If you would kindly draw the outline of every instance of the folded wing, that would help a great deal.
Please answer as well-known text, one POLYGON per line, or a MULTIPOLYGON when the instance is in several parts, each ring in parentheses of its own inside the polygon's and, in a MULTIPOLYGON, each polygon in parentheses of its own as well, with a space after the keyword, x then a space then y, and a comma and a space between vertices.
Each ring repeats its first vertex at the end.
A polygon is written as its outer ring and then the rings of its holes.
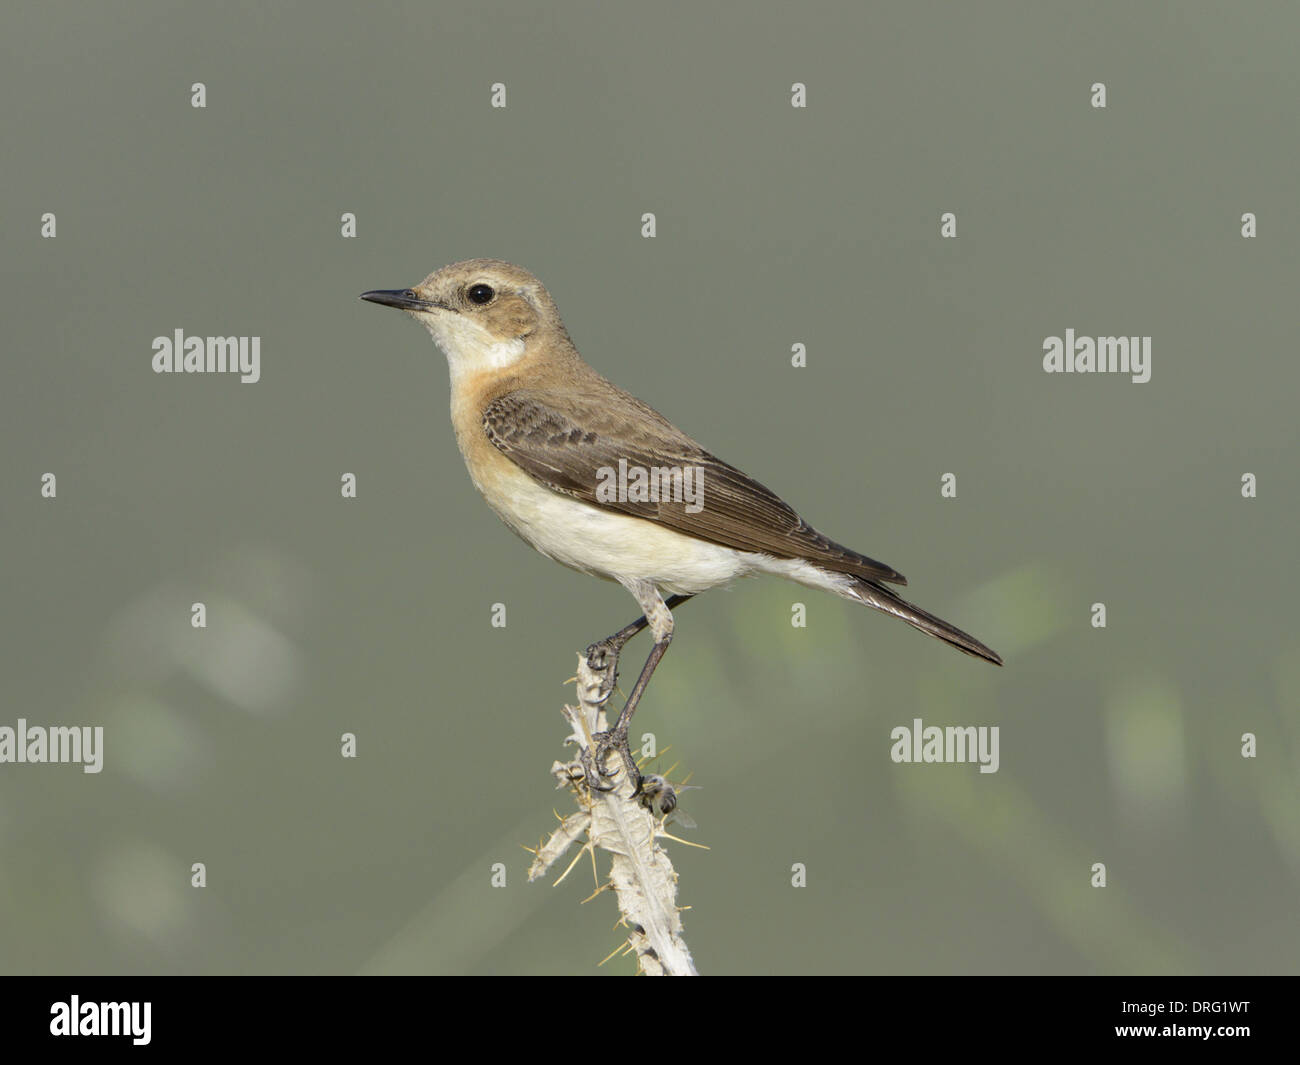
POLYGON ((801 558, 825 568, 871 580, 906 584, 906 579, 890 567, 845 548, 816 531, 774 493, 739 470, 710 454, 647 405, 618 390, 637 412, 635 419, 611 412, 608 396, 563 394, 521 388, 495 399, 484 411, 483 428, 491 443, 533 478, 554 490, 594 505, 652 521, 697 538, 742 551, 763 553, 782 559, 801 558), (701 478, 698 510, 686 500, 630 501, 600 490, 622 461, 644 470, 693 468, 701 478))

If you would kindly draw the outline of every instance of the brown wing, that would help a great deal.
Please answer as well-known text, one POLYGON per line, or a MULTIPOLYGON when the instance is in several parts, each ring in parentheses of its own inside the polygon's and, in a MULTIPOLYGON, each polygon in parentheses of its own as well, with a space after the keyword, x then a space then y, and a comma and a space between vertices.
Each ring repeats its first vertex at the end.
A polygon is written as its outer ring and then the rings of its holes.
POLYGON ((489 441, 523 470, 552 489, 592 504, 662 524, 679 532, 738 550, 763 553, 780 558, 802 558, 834 571, 901 584, 907 580, 890 567, 845 548, 817 532, 770 490, 706 451, 653 410, 619 389, 614 392, 621 402, 610 404, 611 395, 579 395, 522 389, 505 394, 486 407, 482 423, 489 441), (691 469, 701 489, 696 498, 660 498, 657 502, 620 499, 610 491, 622 459, 630 469, 691 469), (630 401, 637 416, 628 417, 626 405, 630 401))

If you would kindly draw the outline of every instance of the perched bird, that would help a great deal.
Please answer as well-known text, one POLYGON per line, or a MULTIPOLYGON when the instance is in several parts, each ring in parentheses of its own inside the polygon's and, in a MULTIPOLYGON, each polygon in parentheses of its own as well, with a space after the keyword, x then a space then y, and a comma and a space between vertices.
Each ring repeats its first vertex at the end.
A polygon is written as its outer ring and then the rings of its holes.
POLYGON ((888 584, 907 584, 895 569, 837 544, 811 527, 772 491, 709 452, 651 408, 604 378, 581 359, 546 288, 528 271, 500 260, 476 259, 445 266, 410 289, 366 291, 361 299, 406 311, 425 326, 449 362, 452 417, 458 444, 476 488, 505 524, 539 552, 571 568, 620 583, 636 598, 644 616, 587 649, 588 664, 603 674, 602 695, 613 690, 619 653, 630 638, 648 625, 655 643, 614 727, 594 738, 595 752, 583 759, 588 785, 604 789, 598 778, 610 779, 606 757, 617 750, 634 781, 641 781, 628 744, 628 723, 673 635, 672 608, 699 592, 750 574, 773 574, 880 610, 970 655, 1001 665, 1000 657, 977 639, 901 598, 888 584))

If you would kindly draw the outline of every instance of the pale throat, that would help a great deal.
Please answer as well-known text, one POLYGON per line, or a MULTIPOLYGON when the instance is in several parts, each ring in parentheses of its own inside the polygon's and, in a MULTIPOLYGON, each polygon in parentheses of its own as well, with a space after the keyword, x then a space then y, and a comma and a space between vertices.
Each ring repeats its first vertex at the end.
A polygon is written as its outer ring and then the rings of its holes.
POLYGON ((524 356, 526 347, 524 338, 499 339, 475 322, 457 314, 432 316, 424 314, 420 317, 436 343, 446 356, 452 381, 486 371, 498 371, 512 366, 524 356))

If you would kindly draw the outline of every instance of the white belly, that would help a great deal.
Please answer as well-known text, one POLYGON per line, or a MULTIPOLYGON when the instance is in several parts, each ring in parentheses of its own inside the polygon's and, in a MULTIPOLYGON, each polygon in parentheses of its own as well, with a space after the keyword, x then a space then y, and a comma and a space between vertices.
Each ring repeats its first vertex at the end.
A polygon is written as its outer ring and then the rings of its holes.
POLYGON ((591 505, 549 490, 507 460, 474 482, 490 506, 509 527, 539 552, 575 570, 623 582, 645 580, 666 592, 682 594, 695 593, 765 569, 763 556, 739 551, 690 537, 655 523, 591 505))
POLYGON ((848 598, 854 598, 849 579, 800 559, 779 559, 765 554, 745 552, 691 537, 658 524, 599 507, 550 491, 501 455, 501 461, 472 479, 490 506, 513 531, 542 554, 575 570, 624 583, 647 580, 664 593, 692 594, 753 574, 770 574, 848 598))

